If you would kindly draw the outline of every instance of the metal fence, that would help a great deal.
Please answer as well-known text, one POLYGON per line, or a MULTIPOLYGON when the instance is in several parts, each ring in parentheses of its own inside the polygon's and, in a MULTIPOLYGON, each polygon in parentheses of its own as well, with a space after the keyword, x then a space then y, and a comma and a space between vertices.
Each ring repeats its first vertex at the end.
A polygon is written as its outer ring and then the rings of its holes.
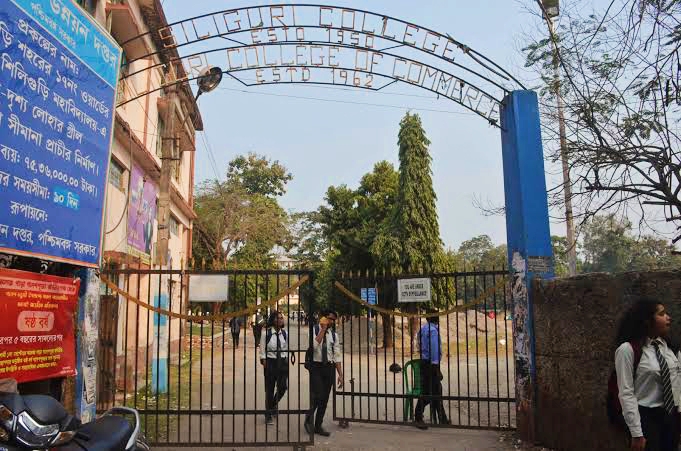
POLYGON ((425 421, 432 426, 483 429, 512 429, 515 424, 515 410, 512 311, 505 270, 494 270, 394 277, 364 273, 344 274, 336 282, 337 291, 333 302, 340 315, 338 334, 343 343, 343 363, 346 379, 345 389, 334 392, 334 419, 342 423, 350 422, 396 424, 411 424, 414 419, 414 411, 419 398, 443 402, 448 422, 437 424, 432 411, 426 411, 425 421), (414 277, 430 279, 432 302, 427 305, 439 310, 439 332, 442 344, 442 391, 440 396, 423 396, 420 381, 420 357, 418 332, 426 322, 425 314, 417 318, 403 316, 424 313, 424 309, 417 304, 398 304, 398 280, 414 277), (389 309, 373 311, 367 304, 374 302, 389 309))
POLYGON ((304 415, 309 405, 308 376, 302 365, 310 336, 302 323, 300 311, 310 311, 310 273, 303 271, 246 271, 242 270, 194 271, 108 268, 102 272, 102 281, 98 385, 98 410, 117 405, 127 405, 139 410, 147 438, 156 446, 228 447, 300 446, 311 445, 314 439, 303 430, 304 415), (258 312, 264 317, 274 308, 286 314, 290 349, 288 390, 273 425, 265 425, 265 401, 264 376, 251 324, 258 312), (239 335, 231 333, 231 312, 237 312, 242 322, 239 335))

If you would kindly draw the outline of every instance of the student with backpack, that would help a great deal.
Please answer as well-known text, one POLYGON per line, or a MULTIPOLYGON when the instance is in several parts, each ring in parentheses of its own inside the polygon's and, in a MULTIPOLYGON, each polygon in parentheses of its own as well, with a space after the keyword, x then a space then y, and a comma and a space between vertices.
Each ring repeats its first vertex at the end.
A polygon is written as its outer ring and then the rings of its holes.
POLYGON ((231 332, 234 348, 237 349, 239 348, 239 340, 242 322, 241 317, 235 317, 230 319, 229 324, 231 332))
POLYGON ((608 410, 611 420, 625 425, 629 433, 631 449, 638 451, 665 451, 678 450, 681 427, 681 419, 679 413, 679 387, 681 383, 681 367, 678 353, 670 348, 669 339, 671 319, 662 303, 653 299, 643 298, 636 301, 625 314, 619 326, 616 344, 618 345, 615 355, 615 371, 609 384, 608 410))
POLYGON ((273 311, 268 320, 266 332, 260 347, 260 361, 264 368, 266 397, 266 424, 270 425, 274 423, 274 418, 278 412, 277 406, 286 393, 287 389, 289 373, 288 364, 288 335, 284 329, 285 323, 284 316, 277 311, 273 311))
POLYGON ((307 434, 316 434, 327 437, 331 434, 322 427, 323 421, 331 390, 334 384, 334 373, 338 372, 338 388, 343 388, 342 350, 335 329, 335 322, 337 318, 337 313, 333 311, 324 311, 319 321, 319 325, 313 325, 312 347, 307 350, 305 357, 305 366, 310 375, 310 387, 312 396, 310 409, 306 415, 304 425, 307 434))

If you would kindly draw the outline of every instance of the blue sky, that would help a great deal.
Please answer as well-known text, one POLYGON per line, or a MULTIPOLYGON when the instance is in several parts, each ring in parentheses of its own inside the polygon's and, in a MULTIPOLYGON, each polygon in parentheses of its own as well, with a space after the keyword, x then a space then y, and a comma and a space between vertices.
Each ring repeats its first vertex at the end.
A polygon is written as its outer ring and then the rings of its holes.
MULTIPOLYGON (((453 102, 437 98, 418 87, 394 85, 379 93, 357 90, 295 85, 282 85, 245 88, 226 76, 218 91, 206 95, 200 99, 206 137, 215 159, 214 166, 201 137, 198 141, 196 176, 197 181, 223 174, 228 162, 239 153, 256 152, 280 161, 295 175, 282 202, 285 208, 297 211, 311 210, 319 207, 328 186, 343 184, 356 187, 362 175, 371 170, 376 161, 387 160, 398 166, 397 132, 400 119, 409 110, 420 113, 431 144, 434 186, 437 194, 441 233, 446 246, 455 248, 463 241, 477 235, 488 233, 496 243, 506 242, 504 217, 485 217, 472 204, 476 196, 497 205, 503 205, 502 161, 499 131, 453 102), (383 107, 359 104, 391 105, 383 107)), ((521 2, 510 0, 435 0, 415 2, 411 0, 333 0, 335 6, 351 6, 385 14, 445 33, 483 53, 502 66, 524 78, 520 51, 522 33, 534 26, 535 21, 525 10, 521 2)), ((165 0, 163 4, 170 22, 227 8, 274 3, 261 0, 219 2, 206 0, 165 0)), ((560 225, 554 225, 555 232, 560 232, 560 225)))

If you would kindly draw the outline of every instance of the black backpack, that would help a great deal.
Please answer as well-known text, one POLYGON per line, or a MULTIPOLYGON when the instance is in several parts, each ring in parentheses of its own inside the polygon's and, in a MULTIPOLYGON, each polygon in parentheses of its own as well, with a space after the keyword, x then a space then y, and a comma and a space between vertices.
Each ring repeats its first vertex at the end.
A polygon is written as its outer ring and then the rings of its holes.
MULTIPOLYGON (((608 380, 608 391, 606 399, 607 414, 609 419, 612 424, 625 429, 627 428, 623 415, 623 410, 619 398, 619 390, 617 380, 617 374, 614 368, 608 380)), ((642 345, 638 342, 628 342, 632 347, 634 354, 634 361, 633 374, 635 379, 637 369, 642 356, 642 345)))
MULTIPOLYGON (((310 370, 311 365, 313 361, 313 345, 310 345, 305 353, 304 366, 305 369, 310 370)), ((334 351, 334 347, 337 341, 337 336, 335 330, 332 330, 332 334, 334 343, 332 345, 332 354, 334 351)), ((319 325, 314 325, 313 330, 314 334, 313 341, 318 334, 320 330, 319 325)))

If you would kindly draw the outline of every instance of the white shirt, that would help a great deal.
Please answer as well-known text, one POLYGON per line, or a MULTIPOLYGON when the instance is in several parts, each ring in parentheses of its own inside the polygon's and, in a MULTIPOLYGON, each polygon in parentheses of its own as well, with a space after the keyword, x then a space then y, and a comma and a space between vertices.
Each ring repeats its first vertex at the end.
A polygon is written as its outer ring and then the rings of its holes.
POLYGON ((277 336, 279 339, 279 358, 288 358, 288 345, 285 337, 283 328, 277 331, 273 328, 272 328, 263 330, 261 339, 260 354, 260 359, 264 359, 268 358, 273 359, 277 359, 277 336), (264 343, 267 339, 268 334, 271 334, 270 338, 268 343, 264 343))
MULTIPOLYGON (((626 342, 619 346, 615 353, 615 366, 617 377, 619 396, 624 418, 632 437, 643 437, 638 406, 651 408, 662 407, 664 403, 663 387, 658 359, 651 339, 646 339, 639 364, 636 370, 635 381, 633 376, 634 370, 634 352, 630 343, 626 342)), ((663 339, 657 338, 661 343, 658 348, 666 360, 669 368, 676 407, 680 406, 681 384, 681 365, 679 361, 681 354, 677 356, 671 351, 663 339)))
MULTIPOLYGON (((342 346, 338 339, 338 334, 329 329, 326 330, 327 352, 328 363, 338 363, 342 361, 342 346)), ((316 338, 316 333, 313 337, 313 362, 322 362, 323 339, 321 343, 319 343, 316 338)), ((313 329, 313 334, 319 329, 313 329)))

